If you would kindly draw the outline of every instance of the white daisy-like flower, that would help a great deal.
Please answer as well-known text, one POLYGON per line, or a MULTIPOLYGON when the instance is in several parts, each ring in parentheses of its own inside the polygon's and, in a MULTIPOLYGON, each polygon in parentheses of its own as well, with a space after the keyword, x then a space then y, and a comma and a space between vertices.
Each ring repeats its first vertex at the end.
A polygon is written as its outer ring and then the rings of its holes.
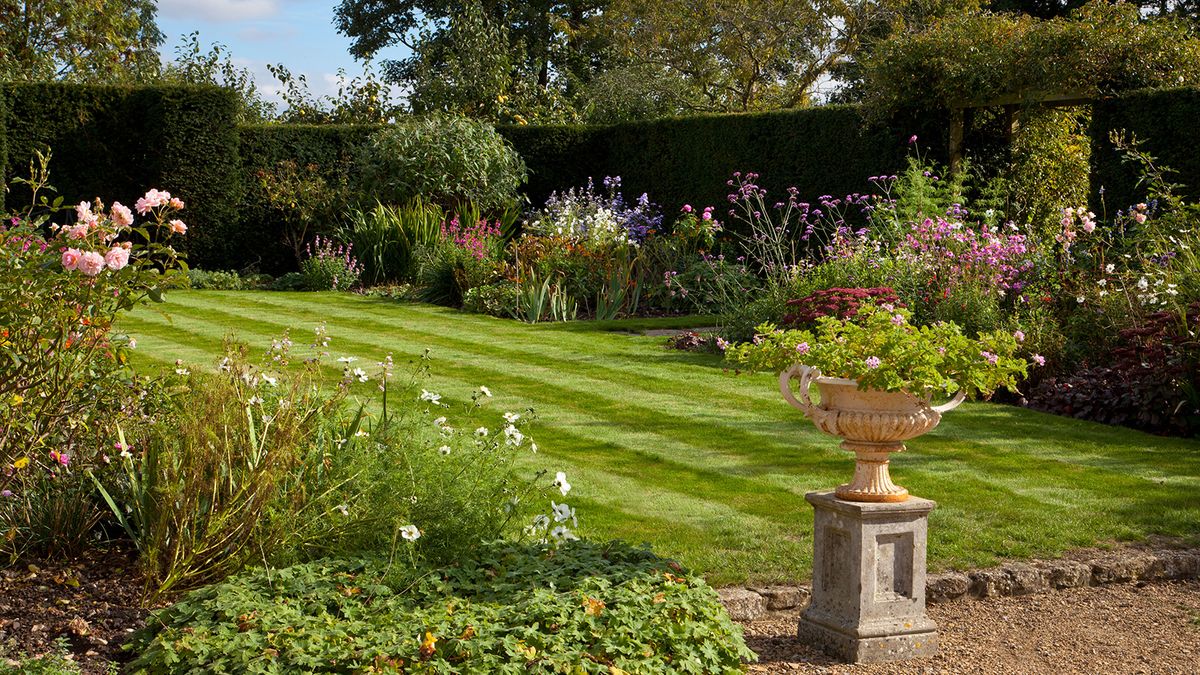
POLYGON ((439 453, 444 456, 449 455, 452 451, 451 447, 447 445, 444 445, 439 448, 439 453))
POLYGON ((262 405, 263 401, 262 397, 256 396, 252 396, 247 402, 248 405, 262 405))
POLYGON ((366 437, 370 435, 366 430, 360 429, 354 433, 354 437, 359 438, 366 437))
POLYGON ((261 376, 263 381, 272 387, 277 386, 278 381, 277 378, 265 374, 261 376))
POLYGON ((176 368, 175 371, 176 375, 186 376, 190 374, 190 370, 186 368, 176 368))
POLYGON ((441 395, 439 394, 422 389, 419 399, 433 404, 434 405, 440 405, 441 395))
POLYGON ((346 356, 348 357, 341 357, 337 359, 337 362, 342 363, 351 363, 357 361, 357 357, 352 357, 346 356))
POLYGON ((493 396, 489 388, 481 385, 479 388, 480 392, 485 396, 489 398, 493 396))
POLYGON ((432 421, 436 427, 440 427, 444 426, 447 421, 447 416, 441 416, 432 421))
POLYGON ((554 484, 560 491, 563 496, 566 496, 572 487, 568 481, 565 472, 560 471, 556 473, 554 484))
POLYGON ((408 541, 414 541, 420 537, 422 533, 415 525, 407 525, 400 528, 399 531, 402 538, 408 541))
POLYGON ((366 382, 370 379, 367 374, 362 368, 356 368, 352 370, 352 375, 360 382, 366 382))
POLYGON ((513 424, 520 419, 520 415, 517 413, 512 413, 510 412, 503 415, 504 418, 510 425, 513 424))
POLYGON ((485 427, 480 427, 475 430, 474 434, 479 437, 485 437, 489 434, 489 430, 485 427))
POLYGON ((1112 274, 1115 270, 1115 264, 1110 263, 1106 265, 1105 269, 1106 273, 1112 274))
POLYGON ((532 527, 538 529, 545 529, 549 527, 551 522, 550 518, 543 514, 538 514, 533 520, 532 527))

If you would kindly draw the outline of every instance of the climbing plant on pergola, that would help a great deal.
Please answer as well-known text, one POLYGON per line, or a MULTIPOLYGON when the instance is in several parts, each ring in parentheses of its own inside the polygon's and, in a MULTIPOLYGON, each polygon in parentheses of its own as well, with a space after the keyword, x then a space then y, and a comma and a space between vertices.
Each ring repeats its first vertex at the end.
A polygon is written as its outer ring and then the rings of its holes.
POLYGON ((973 108, 1004 107, 1010 134, 1016 114, 1022 107, 1079 105, 1113 93, 1133 89, 1200 84, 1200 42, 1191 23, 1172 17, 1142 18, 1135 5, 1094 0, 1067 17, 1043 20, 1021 15, 985 12, 946 18, 917 33, 895 35, 882 43, 865 63, 868 112, 883 118, 899 112, 950 111, 951 165, 961 159, 964 116, 973 108))

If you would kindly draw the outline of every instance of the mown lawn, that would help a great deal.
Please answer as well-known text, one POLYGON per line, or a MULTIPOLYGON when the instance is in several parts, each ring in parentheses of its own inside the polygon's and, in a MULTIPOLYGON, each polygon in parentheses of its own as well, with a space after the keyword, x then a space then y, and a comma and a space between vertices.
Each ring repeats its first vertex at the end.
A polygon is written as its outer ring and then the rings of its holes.
MULTIPOLYGON (((568 471, 583 531, 592 535, 646 543, 704 573, 713 584, 807 579, 811 564, 811 510, 802 495, 846 481, 852 469, 851 457, 783 402, 770 375, 738 375, 725 371, 717 358, 665 350, 663 339, 628 332, 649 327, 688 324, 683 320, 528 325, 436 307, 342 294, 190 291, 170 294, 164 315, 142 308, 121 326, 136 338, 142 366, 169 365, 179 358, 195 367, 213 367, 228 334, 262 349, 289 327, 300 345, 320 321, 328 324, 332 357, 354 356, 371 363, 392 352, 398 363, 432 349, 435 376, 430 388, 460 402, 481 384, 492 389, 494 414, 533 406, 542 420, 531 432, 540 447, 528 466, 568 471)), ((1069 548, 1162 534, 1196 538, 1200 533, 1200 442, 1169 439, 992 404, 973 403, 949 414, 935 432, 914 442, 893 463, 893 477, 913 493, 939 502, 930 522, 930 564, 932 569, 983 566, 1003 557, 1051 556, 1069 548)), ((341 375, 333 362, 329 378, 341 375)))

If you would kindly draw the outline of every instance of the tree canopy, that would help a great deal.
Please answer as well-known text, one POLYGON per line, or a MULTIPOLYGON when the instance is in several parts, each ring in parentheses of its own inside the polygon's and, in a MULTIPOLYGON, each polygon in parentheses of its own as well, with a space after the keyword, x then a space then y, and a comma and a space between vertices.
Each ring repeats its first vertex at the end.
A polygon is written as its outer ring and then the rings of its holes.
POLYGON ((73 81, 112 82, 143 78, 158 71, 159 61, 158 48, 164 39, 156 24, 156 3, 152 0, 0 0, 0 80, 20 81, 60 79, 73 81))

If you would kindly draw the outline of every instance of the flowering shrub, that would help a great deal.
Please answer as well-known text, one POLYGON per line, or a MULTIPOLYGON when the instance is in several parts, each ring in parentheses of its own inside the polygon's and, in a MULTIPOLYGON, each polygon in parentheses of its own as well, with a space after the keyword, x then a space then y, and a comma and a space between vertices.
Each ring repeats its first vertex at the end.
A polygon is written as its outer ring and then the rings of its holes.
POLYGON ((590 178, 586 188, 572 188, 563 193, 552 193, 543 208, 532 215, 526 223, 526 232, 535 235, 553 235, 567 238, 575 242, 595 247, 638 246, 652 233, 662 229, 662 216, 657 205, 650 202, 646 194, 641 195, 633 206, 627 205, 620 191, 621 177, 607 177, 602 181, 607 194, 599 194, 590 178))
POLYGON ((784 317, 784 324, 791 326, 802 326, 814 323, 820 318, 828 316, 838 319, 854 319, 864 303, 893 304, 898 302, 898 297, 891 288, 878 287, 876 288, 833 288, 817 291, 802 298, 790 300, 786 304, 792 311, 784 317))
POLYGON ((315 291, 336 290, 347 290, 357 283, 364 268, 352 254, 352 244, 341 244, 317 235, 313 241, 305 246, 305 257, 299 265, 307 289, 315 291))
MULTIPOLYGON (((136 378, 126 365, 134 341, 112 329, 119 315, 148 299, 161 299, 162 290, 176 281, 181 258, 167 242, 188 229, 175 215, 185 204, 165 191, 149 190, 131 209, 119 203, 84 202, 74 207, 74 218, 65 225, 49 222, 57 204, 41 196, 41 210, 34 207, 0 224, 0 358, 5 365, 0 372, 0 525, 9 535, 5 542, 16 549, 35 547, 55 554, 82 546, 98 516, 83 478, 85 471, 104 468, 111 452, 114 426, 124 420, 141 418, 157 399, 149 382, 136 378)), ((47 159, 28 181, 37 200, 48 181, 47 159)))
POLYGON ((401 574, 385 560, 326 560, 279 570, 254 570, 228 582, 193 592, 177 604, 156 613, 132 643, 138 657, 129 667, 134 673, 243 672, 267 666, 285 673, 335 666, 339 672, 452 672, 475 673, 531 672, 660 673, 741 673, 743 660, 755 659, 742 640, 741 629, 730 621, 713 589, 674 562, 619 543, 574 542, 555 548, 542 545, 492 544, 483 546, 451 567, 422 567, 411 574, 401 574))
POLYGON ((1017 226, 1009 224, 1010 233, 1001 233, 997 226, 974 225, 952 218, 936 217, 913 223, 896 252, 898 258, 921 268, 929 276, 937 280, 940 287, 945 290, 959 283, 978 283, 999 292, 1020 291, 1025 283, 1023 279, 1035 264, 1026 255, 1029 251, 1026 237, 1018 232, 1017 226))
POLYGON ((1027 364, 1013 356, 1023 335, 998 331, 982 334, 976 340, 964 336, 956 324, 946 323, 917 327, 910 323, 911 312, 887 304, 862 306, 854 320, 825 317, 818 319, 815 331, 777 330, 770 324, 761 326, 754 342, 732 345, 726 351, 726 359, 754 371, 782 371, 797 363, 815 368, 826 376, 858 380, 859 387, 893 391, 905 391, 918 396, 964 392, 968 395, 990 396, 1000 386, 1015 392, 1018 376, 1026 376, 1027 364))

